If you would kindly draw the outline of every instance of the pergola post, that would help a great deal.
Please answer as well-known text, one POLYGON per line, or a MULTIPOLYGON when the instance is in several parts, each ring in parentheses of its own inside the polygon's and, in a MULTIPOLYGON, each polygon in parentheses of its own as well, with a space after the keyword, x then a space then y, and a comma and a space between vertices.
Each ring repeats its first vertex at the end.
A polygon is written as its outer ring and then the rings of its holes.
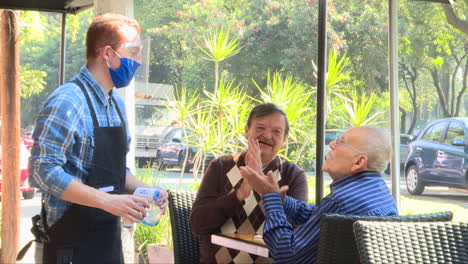
POLYGON ((15 263, 19 245, 20 194, 20 107, 20 89, 19 74, 20 70, 19 47, 19 28, 17 18, 17 14, 11 10, 0 10, 0 91, 2 126, 1 133, 2 141, 2 224, 1 244, 2 246, 0 260, 1 263, 15 263))
POLYGON ((318 22, 318 62, 317 85, 317 92, 316 125, 316 164, 315 168, 316 186, 316 205, 320 202, 323 196, 323 173, 322 169, 324 154, 325 132, 325 117, 326 97, 325 98, 326 89, 327 55, 328 57, 327 46, 327 0, 320 0, 318 13, 319 17, 318 22))
POLYGON ((59 85, 61 85, 64 83, 65 73, 65 62, 66 34, 66 15, 68 15, 64 12, 62 13, 61 26, 61 34, 60 49, 60 53, 59 72, 59 85))
POLYGON ((400 141, 399 109, 398 86, 398 14, 398 0, 389 0, 388 14, 389 20, 389 31, 388 35, 389 39, 388 49, 389 63, 389 80, 390 102, 390 108, 391 132, 392 138, 391 142, 393 151, 391 162, 391 178, 392 182, 391 186, 392 190, 392 194, 399 209, 400 206, 400 155, 399 157, 400 141))

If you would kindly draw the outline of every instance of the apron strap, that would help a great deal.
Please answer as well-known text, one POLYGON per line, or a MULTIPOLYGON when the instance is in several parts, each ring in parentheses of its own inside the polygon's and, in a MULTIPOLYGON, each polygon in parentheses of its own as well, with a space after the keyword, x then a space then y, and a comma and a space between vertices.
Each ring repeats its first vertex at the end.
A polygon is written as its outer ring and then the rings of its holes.
MULTIPOLYGON (((86 90, 81 80, 77 79, 72 80, 71 82, 76 84, 82 91, 85 96, 86 100, 90 110, 93 121, 93 123, 94 127, 99 127, 99 122, 98 124, 97 118, 95 113, 94 108, 90 99, 89 95, 86 90)), ((113 96, 111 94, 112 101, 114 102, 116 110, 118 114, 121 121, 122 126, 125 127, 125 125, 123 117, 121 112, 113 96)))

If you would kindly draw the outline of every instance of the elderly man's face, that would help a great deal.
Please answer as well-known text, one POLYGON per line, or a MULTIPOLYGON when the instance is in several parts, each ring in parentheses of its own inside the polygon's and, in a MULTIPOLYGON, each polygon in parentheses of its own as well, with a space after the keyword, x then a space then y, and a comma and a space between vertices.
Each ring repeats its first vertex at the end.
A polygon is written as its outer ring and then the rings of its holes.
POLYGON ((359 161, 360 156, 365 155, 360 149, 362 145, 362 141, 366 136, 366 132, 359 128, 352 128, 346 132, 340 137, 336 140, 329 143, 330 149, 328 156, 323 166, 323 171, 329 173, 330 177, 334 180, 353 173, 353 168, 359 161))
POLYGON ((249 139, 253 138, 258 140, 261 152, 262 163, 265 165, 266 164, 273 160, 284 143, 286 139, 285 132, 286 126, 286 122, 285 118, 280 112, 275 112, 271 114, 266 116, 254 118, 250 126, 246 130, 246 138, 249 139))

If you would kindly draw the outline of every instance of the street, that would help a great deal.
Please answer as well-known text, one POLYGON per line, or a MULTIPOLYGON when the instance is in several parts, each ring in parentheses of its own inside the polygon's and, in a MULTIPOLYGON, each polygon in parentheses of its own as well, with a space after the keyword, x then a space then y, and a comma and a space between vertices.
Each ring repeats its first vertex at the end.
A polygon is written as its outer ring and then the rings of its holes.
MULTIPOLYGON (((416 199, 438 202, 449 202, 460 206, 468 210, 468 192, 461 192, 450 190, 444 187, 427 187, 422 196, 410 196, 416 199)), ((21 200, 20 239, 20 249, 33 238, 30 230, 32 226, 31 217, 32 217, 40 212, 40 194, 38 191, 32 200, 21 200)), ((180 172, 181 171, 173 170, 162 172, 155 170, 139 170, 138 173, 151 173, 154 177, 158 177, 158 181, 169 189, 188 189, 188 185, 193 182, 193 173, 183 173, 182 184, 178 187, 180 172)), ((34 243, 31 248, 20 263, 34 263, 34 243)), ((404 178, 401 176, 400 189, 401 195, 408 197, 410 197, 406 189, 404 178)), ((384 174, 383 177, 390 187, 391 180, 389 175, 384 174)), ((329 185, 331 181, 327 175, 324 174, 325 184, 329 185)), ((307 173, 308 177, 313 173, 307 173)), ((440 212, 445 209, 440 208, 440 212)), ((310 192, 314 192, 314 190, 309 190, 310 192)))

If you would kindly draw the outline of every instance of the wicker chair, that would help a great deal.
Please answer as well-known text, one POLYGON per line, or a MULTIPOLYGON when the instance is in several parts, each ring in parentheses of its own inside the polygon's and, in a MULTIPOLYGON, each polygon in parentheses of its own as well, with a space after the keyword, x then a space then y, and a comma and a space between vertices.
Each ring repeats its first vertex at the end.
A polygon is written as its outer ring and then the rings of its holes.
POLYGON ((418 264, 443 263, 464 264, 468 263, 468 223, 440 222, 410 223, 379 222, 365 221, 357 221, 354 226, 360 257, 362 263, 399 263, 418 264))
POLYGON ((382 221, 404 222, 439 221, 451 221, 453 216, 452 212, 440 212, 442 213, 437 213, 421 215, 401 216, 388 216, 384 217, 380 216, 366 216, 344 215, 330 214, 322 216, 320 227, 320 234, 317 257, 317 263, 322 264, 337 264, 341 263, 346 264, 360 263, 358 252, 353 231, 353 223, 359 220, 382 221))
POLYGON ((170 217, 172 232, 174 252, 174 259, 176 264, 199 263, 200 258, 199 253, 200 243, 199 238, 191 233, 190 225, 189 221, 191 208, 197 194, 193 192, 181 192, 169 191, 169 203, 170 217))

